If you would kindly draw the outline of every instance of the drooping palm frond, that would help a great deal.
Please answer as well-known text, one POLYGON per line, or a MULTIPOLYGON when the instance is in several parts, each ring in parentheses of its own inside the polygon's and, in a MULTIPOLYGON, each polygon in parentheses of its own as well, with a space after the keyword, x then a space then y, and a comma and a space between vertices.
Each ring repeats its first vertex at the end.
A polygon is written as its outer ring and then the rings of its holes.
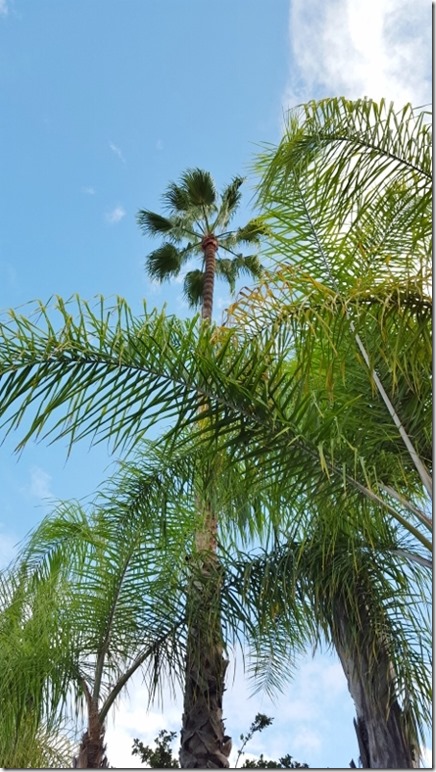
MULTIPOLYGON (((419 194, 416 203, 425 216, 431 203, 431 127, 426 112, 416 113, 409 104, 399 111, 383 100, 379 103, 366 99, 354 101, 340 98, 309 102, 290 113, 285 135, 278 148, 274 148, 259 161, 259 169, 262 173, 261 194, 264 202, 271 202, 286 185, 289 199, 296 193, 299 200, 309 202, 305 216, 316 213, 314 205, 318 204, 316 222, 328 223, 338 231, 347 223, 349 217, 356 219, 363 210, 384 195, 385 189, 393 184, 401 184, 419 194)), ((294 224, 298 229, 298 217, 294 224)))
POLYGON ((196 269, 188 272, 185 276, 183 287, 183 293, 190 307, 194 308, 198 308, 202 301, 204 290, 204 270, 196 269))
MULTIPOLYGON (((287 325, 297 306, 303 313, 288 334, 289 345, 301 363, 310 367, 314 345, 333 357, 338 357, 337 341, 344 337, 353 346, 372 386, 377 392, 419 475, 422 484, 431 496, 431 480, 426 459, 422 457, 404 413, 407 376, 403 376, 401 388, 397 380, 400 369, 416 373, 427 384, 429 375, 422 372, 421 359, 409 355, 407 364, 398 362, 398 353, 409 338, 410 327, 414 324, 415 340, 424 331, 426 348, 429 337, 429 320, 421 313, 429 299, 431 237, 431 130, 424 114, 415 114, 409 105, 398 114, 383 101, 378 105, 368 100, 351 101, 340 99, 313 102, 291 113, 285 135, 279 146, 265 153, 257 163, 262 175, 258 193, 270 227, 271 255, 282 261, 275 280, 268 281, 263 294, 258 292, 249 315, 239 314, 239 320, 258 328, 261 314, 271 332, 287 325), (384 315, 395 294, 393 305, 402 312, 387 315, 392 324, 390 331, 384 321, 384 315), (293 273, 292 283, 283 284, 283 266, 293 273), (370 318, 378 306, 379 312, 376 320, 370 318), (399 391, 404 392, 398 405, 399 391)), ((344 371, 356 362, 344 346, 340 367, 344 371)), ((420 340, 417 351, 424 350, 420 340)))
MULTIPOLYGON (((273 628, 280 652, 281 641, 286 641, 294 658, 299 654, 301 642, 336 645, 339 632, 338 606, 344 607, 351 641, 355 640, 362 657, 376 673, 381 653, 385 649, 395 675, 392 686, 409 720, 422 739, 431 722, 431 628, 429 616, 429 599, 430 579, 427 572, 415 564, 408 572, 392 547, 403 544, 403 536, 399 530, 388 529, 384 535, 367 521, 373 532, 372 536, 361 529, 347 528, 345 521, 327 507, 321 512, 312 512, 300 530, 301 539, 285 538, 271 551, 259 550, 252 557, 242 554, 233 562, 232 579, 234 592, 244 598, 250 598, 250 605, 258 609, 257 624, 260 661, 268 660, 267 637, 263 641, 263 622, 273 628), (370 618, 362 622, 362 601, 370 618)), ((287 676, 286 669, 275 671, 280 683, 287 676)), ((368 696, 374 683, 368 673, 368 696)), ((268 682, 266 666, 264 675, 268 682)))
POLYGON ((48 582, 44 588, 35 588, 30 592, 25 591, 21 577, 9 570, 0 574, 0 757, 4 765, 13 768, 48 766, 61 760, 68 766, 71 761, 71 751, 72 727, 63 719, 63 709, 68 698, 68 687, 71 671, 67 650, 69 638, 68 628, 60 625, 50 612, 60 596, 55 580, 48 582), (56 678, 51 681, 50 674, 56 672, 56 678))
MULTIPOLYGON (((327 421, 320 411, 299 369, 288 363, 286 353, 274 359, 275 340, 242 342, 235 330, 196 329, 195 321, 182 323, 155 313, 135 320, 123 300, 110 310, 102 302, 98 313, 79 300, 77 321, 72 316, 73 307, 60 300, 57 304, 62 326, 56 331, 51 310, 41 306, 42 327, 14 312, 10 322, 0 327, 0 396, 5 428, 16 429, 26 413, 29 421, 20 442, 21 448, 30 437, 69 437, 71 443, 84 436, 111 439, 115 446, 133 447, 158 420, 177 418, 172 431, 174 444, 184 443, 182 426, 196 426, 192 433, 193 441, 210 447, 212 452, 227 446, 236 459, 262 459, 264 477, 286 479, 298 488, 322 489, 325 484, 369 497, 394 516, 401 516, 380 488, 376 464, 358 446, 350 449, 350 441, 339 431, 335 454, 331 454, 331 427, 337 425, 338 415, 331 411, 327 421)), ((346 411, 348 402, 344 401, 340 411, 346 411)))
POLYGON ((153 279, 158 281, 162 281, 169 278, 178 276, 182 266, 183 260, 183 254, 172 244, 166 243, 149 254, 147 258, 146 270, 149 276, 153 279))

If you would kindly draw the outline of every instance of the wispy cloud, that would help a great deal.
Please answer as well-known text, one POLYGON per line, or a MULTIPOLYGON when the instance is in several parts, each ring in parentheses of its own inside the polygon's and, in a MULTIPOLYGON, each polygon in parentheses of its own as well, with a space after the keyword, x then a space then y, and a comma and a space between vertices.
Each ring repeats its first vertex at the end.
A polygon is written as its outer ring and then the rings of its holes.
POLYGON ((160 139, 158 139, 156 143, 156 149, 159 151, 163 150, 164 146, 164 144, 162 140, 160 139))
POLYGON ((126 213, 125 209, 121 205, 117 205, 114 209, 106 213, 105 217, 106 221, 110 224, 117 224, 125 217, 126 213))
POLYGON ((0 16, 7 16, 9 12, 8 4, 8 0, 0 0, 0 16))
POLYGON ((96 191, 94 187, 92 186, 83 186, 81 189, 82 193, 86 194, 87 195, 94 196, 96 193, 96 191))
POLYGON ((109 143, 109 147, 114 154, 119 158, 122 163, 126 163, 126 161, 122 151, 116 144, 111 141, 109 143))
POLYGON ((385 97, 400 106, 409 101, 418 106, 431 101, 431 4, 426 0, 367 0, 363 3, 352 0, 291 0, 289 23, 291 51, 290 75, 284 99, 284 107, 288 108, 309 99, 341 95, 351 98, 370 97, 374 99, 385 97))
POLYGON ((41 500, 44 500, 49 498, 53 498, 53 494, 51 490, 51 483, 52 479, 51 475, 41 468, 37 466, 33 466, 31 469, 30 492, 31 495, 41 500))

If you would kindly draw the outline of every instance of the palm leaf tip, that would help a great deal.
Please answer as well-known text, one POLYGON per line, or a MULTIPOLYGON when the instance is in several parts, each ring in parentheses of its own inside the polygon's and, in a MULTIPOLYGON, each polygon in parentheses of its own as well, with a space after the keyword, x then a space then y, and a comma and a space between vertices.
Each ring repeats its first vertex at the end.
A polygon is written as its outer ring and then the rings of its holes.
POLYGON ((147 210, 140 210, 137 215, 137 221, 139 226, 144 233, 154 236, 169 233, 173 229, 173 225, 172 221, 154 212, 147 210))
POLYGON ((230 211, 235 209, 239 202, 241 197, 241 193, 240 189, 243 183, 245 178, 238 176, 236 176, 228 186, 227 185, 222 194, 222 202, 227 208, 230 211))
POLYGON ((179 250, 171 244, 167 243, 148 255, 146 259, 146 269, 149 276, 153 279, 160 281, 177 276, 180 270, 182 262, 182 256, 179 250))

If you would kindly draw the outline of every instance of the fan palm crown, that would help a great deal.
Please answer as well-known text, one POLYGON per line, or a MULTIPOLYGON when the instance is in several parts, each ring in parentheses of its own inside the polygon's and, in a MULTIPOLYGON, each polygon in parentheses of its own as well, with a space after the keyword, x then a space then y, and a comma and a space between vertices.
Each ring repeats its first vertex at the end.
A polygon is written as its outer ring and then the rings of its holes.
POLYGON ((261 265, 256 254, 244 255, 238 251, 241 245, 259 245, 260 238, 267 230, 260 216, 252 219, 244 226, 230 231, 229 225, 239 205, 244 178, 237 175, 219 196, 211 174, 198 168, 185 170, 178 183, 171 182, 163 196, 167 217, 148 210, 140 210, 137 217, 138 223, 145 234, 156 237, 161 236, 165 239, 163 244, 147 256, 146 265, 149 276, 159 281, 178 276, 182 268, 191 257, 200 256, 202 261, 201 268, 187 271, 184 281, 184 294, 190 306, 195 307, 201 306, 202 319, 212 319, 213 297, 215 276, 220 276, 228 282, 230 289, 234 291, 236 279, 242 272, 257 278, 261 272, 261 265), (223 257, 217 254, 223 252, 223 257))

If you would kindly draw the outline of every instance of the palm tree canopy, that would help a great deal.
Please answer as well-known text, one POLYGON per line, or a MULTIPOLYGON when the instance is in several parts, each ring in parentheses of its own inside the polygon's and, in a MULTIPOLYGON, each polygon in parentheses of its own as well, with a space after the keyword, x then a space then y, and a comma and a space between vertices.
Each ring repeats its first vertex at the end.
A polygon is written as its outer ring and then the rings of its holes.
MULTIPOLYGON (((137 217, 139 226, 146 235, 165 238, 164 243, 148 255, 146 265, 149 276, 155 280, 162 281, 178 275, 188 260, 200 255, 204 263, 204 244, 207 237, 213 236, 217 243, 218 250, 226 253, 225 257, 217 256, 216 273, 225 279, 233 292, 236 279, 242 271, 256 278, 261 272, 261 266, 256 254, 245 256, 237 250, 243 244, 258 247, 262 236, 267 232, 261 217, 253 218, 244 226, 230 232, 229 225, 237 210, 241 197, 241 187, 245 179, 237 175, 219 196, 210 172, 195 168, 183 172, 179 183, 171 183, 162 197, 167 217, 148 210, 140 210, 137 217)), ((184 282, 184 294, 191 306, 198 306, 203 297, 204 264, 201 269, 187 271, 184 282)))

